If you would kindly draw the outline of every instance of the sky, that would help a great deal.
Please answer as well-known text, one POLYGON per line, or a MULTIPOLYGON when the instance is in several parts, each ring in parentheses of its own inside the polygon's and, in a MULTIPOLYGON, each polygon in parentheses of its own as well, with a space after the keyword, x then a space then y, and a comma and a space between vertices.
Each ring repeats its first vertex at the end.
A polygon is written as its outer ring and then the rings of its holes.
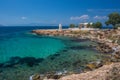
POLYGON ((120 14, 120 0, 0 0, 0 24, 9 26, 14 25, 50 25, 57 25, 60 23, 64 25, 68 25, 72 23, 77 24, 81 23, 82 22, 93 22, 100 21, 104 23, 108 18, 108 14, 112 13, 113 12, 119 12, 120 14))

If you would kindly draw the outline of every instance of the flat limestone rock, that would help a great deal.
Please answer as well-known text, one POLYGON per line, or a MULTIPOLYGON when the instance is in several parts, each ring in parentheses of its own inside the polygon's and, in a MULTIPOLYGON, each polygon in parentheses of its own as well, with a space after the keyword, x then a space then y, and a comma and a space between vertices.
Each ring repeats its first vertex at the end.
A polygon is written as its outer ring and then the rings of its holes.
POLYGON ((60 79, 58 80, 120 80, 120 62, 118 63, 113 63, 110 65, 105 65, 102 67, 93 71, 91 71, 84 73, 78 74, 74 74, 63 77, 60 79))

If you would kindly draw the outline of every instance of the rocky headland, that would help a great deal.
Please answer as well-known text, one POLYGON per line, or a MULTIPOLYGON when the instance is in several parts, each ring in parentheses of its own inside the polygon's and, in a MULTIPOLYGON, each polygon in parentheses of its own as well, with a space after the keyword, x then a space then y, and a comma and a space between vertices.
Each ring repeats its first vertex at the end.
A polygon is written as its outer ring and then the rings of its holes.
MULTIPOLYGON (((120 68, 119 70, 120 66, 119 64, 120 60, 120 30, 92 30, 86 31, 76 30, 72 31, 74 30, 64 30, 60 31, 56 30, 33 30, 32 33, 34 33, 38 35, 51 36, 62 36, 73 37, 79 39, 88 39, 97 43, 99 44, 96 46, 96 50, 100 51, 103 55, 105 54, 107 56, 103 56, 104 58, 104 59, 99 61, 93 62, 90 63, 86 65, 86 69, 80 74, 74 74, 73 72, 71 76, 69 73, 64 74, 66 73, 63 72, 63 73, 48 75, 50 76, 46 78, 46 75, 45 77, 41 79, 41 78, 40 74, 38 78, 38 75, 33 75, 33 78, 37 76, 37 79, 30 79, 33 80, 47 80, 51 79, 56 80, 56 79, 65 80, 119 80, 120 78, 120 68), (64 76, 67 75, 69 76, 64 76)), ((93 46, 95 45, 90 45, 93 46)))

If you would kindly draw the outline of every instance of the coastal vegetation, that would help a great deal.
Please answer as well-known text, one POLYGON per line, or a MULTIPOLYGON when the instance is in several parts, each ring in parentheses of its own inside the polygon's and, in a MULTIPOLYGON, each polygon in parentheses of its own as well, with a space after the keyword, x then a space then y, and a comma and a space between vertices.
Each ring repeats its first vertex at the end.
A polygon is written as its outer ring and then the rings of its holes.
POLYGON ((120 24, 120 13, 114 12, 108 15, 108 19, 105 23, 107 26, 111 24, 112 25, 114 29, 116 29, 120 26, 117 25, 120 24))
POLYGON ((102 27, 102 23, 100 22, 95 22, 97 23, 93 23, 92 26, 93 28, 97 28, 101 29, 102 27))
POLYGON ((87 26, 87 28, 92 28, 92 24, 88 23, 87 26))
POLYGON ((70 27, 71 28, 75 28, 75 24, 70 24, 69 28, 70 27))
MULTIPOLYGON (((107 25, 106 26, 112 25, 113 27, 113 29, 118 29, 116 28, 120 27, 120 13, 116 12, 114 12, 109 14, 108 15, 108 20, 105 22, 103 22, 107 25)), ((101 29, 103 26, 102 22, 98 21, 91 24, 89 22, 86 26, 88 27, 86 28, 97 28, 101 29)), ((74 24, 70 24, 69 27, 71 28, 75 28, 77 26, 74 24)), ((80 26, 85 26, 82 24, 80 24, 80 26)))

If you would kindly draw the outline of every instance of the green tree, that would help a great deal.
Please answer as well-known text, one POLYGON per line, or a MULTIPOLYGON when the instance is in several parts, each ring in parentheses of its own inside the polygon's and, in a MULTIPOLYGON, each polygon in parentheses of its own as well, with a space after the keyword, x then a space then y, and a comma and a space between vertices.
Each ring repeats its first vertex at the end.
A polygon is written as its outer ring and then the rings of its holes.
POLYGON ((117 28, 120 27, 120 24, 116 24, 115 27, 115 29, 119 29, 117 28))
POLYGON ((107 20, 105 23, 108 27, 109 23, 107 20))
POLYGON ((105 22, 105 24, 110 25, 108 24, 112 24, 115 30, 117 27, 114 25, 119 24, 120 24, 120 14, 116 12, 109 14, 108 17, 109 18, 108 21, 105 22))
POLYGON ((74 28, 75 26, 75 24, 70 24, 70 28, 74 28))
POLYGON ((102 28, 102 23, 101 22, 97 22, 95 23, 94 23, 93 27, 96 28, 102 28))
POLYGON ((89 22, 87 25, 87 28, 90 28, 91 26, 91 24, 89 22))
POLYGON ((93 23, 91 27, 94 28, 95 28, 95 23, 93 23))

